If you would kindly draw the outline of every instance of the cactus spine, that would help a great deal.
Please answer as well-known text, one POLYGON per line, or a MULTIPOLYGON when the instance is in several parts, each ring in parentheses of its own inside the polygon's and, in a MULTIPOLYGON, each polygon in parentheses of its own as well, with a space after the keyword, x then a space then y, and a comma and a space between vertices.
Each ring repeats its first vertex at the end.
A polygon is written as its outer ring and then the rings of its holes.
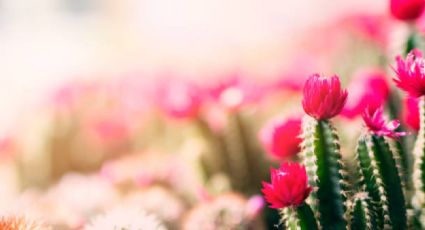
POLYGON ((342 170, 342 166, 339 142, 336 132, 328 120, 317 121, 309 117, 305 117, 303 124, 303 133, 302 154, 309 178, 309 182, 313 189, 310 199, 314 214, 319 221, 321 228, 326 229, 346 229, 347 225, 346 190, 346 184, 343 178, 344 173, 342 170))
POLYGON ((360 171, 362 175, 362 182, 364 190, 367 191, 373 202, 373 206, 377 214, 379 226, 385 229, 406 229, 407 222, 405 201, 400 176, 394 155, 384 137, 379 136, 372 134, 367 134, 359 139, 357 150, 357 157, 359 161, 360 171))

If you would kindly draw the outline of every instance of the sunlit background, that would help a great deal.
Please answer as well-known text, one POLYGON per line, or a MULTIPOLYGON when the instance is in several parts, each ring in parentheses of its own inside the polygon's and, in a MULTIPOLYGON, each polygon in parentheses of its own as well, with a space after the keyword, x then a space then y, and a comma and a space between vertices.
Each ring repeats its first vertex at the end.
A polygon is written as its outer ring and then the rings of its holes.
POLYGON ((31 111, 29 108, 42 101, 41 95, 67 79, 118 77, 122 74, 134 72, 152 73, 172 70, 198 78, 206 78, 206 72, 242 69, 262 74, 274 72, 285 66, 285 60, 290 59, 293 52, 302 52, 302 47, 293 45, 301 34, 328 21, 352 11, 387 12, 387 1, 350 1, 302 0, 292 1, 272 0, 268 1, 254 0, 206 0, 202 1, 192 0, 38 0, 1 0, 0 5, 0 111, 0 126, 2 131, 31 111))

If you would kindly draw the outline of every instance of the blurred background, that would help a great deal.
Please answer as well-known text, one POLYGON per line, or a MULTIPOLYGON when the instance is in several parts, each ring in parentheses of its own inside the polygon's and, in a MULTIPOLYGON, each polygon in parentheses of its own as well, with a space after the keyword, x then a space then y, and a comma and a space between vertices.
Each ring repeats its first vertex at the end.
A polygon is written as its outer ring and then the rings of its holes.
POLYGON ((11 124, 29 112, 28 108, 40 102, 42 95, 52 88, 68 79, 118 77, 124 73, 139 72, 152 73, 170 70, 187 73, 196 78, 204 78, 206 72, 231 70, 240 68, 257 73, 272 73, 281 69, 294 52, 303 52, 303 46, 292 46, 303 33, 351 12, 374 12, 385 13, 387 9, 387 1, 340 1, 308 0, 288 1, 272 0, 265 2, 258 0, 241 1, 209 0, 202 1, 188 0, 179 1, 171 0, 43 0, 1 0, 0 5, 0 63, 2 63, 0 70, 0 122, 2 129, 9 128, 11 124))

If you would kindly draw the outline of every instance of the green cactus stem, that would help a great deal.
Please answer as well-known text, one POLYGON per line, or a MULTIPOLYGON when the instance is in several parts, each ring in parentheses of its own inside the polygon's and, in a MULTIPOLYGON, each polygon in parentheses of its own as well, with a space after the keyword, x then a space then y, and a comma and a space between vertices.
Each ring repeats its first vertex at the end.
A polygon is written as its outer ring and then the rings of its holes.
POLYGON ((351 209, 351 214, 350 229, 353 230, 374 230, 378 229, 378 224, 377 226, 376 220, 374 216, 374 212, 371 208, 370 204, 370 200, 367 194, 368 193, 358 193, 354 198, 351 209))
POLYGON ((304 203, 300 205, 300 206, 292 208, 285 208, 281 210, 281 214, 283 223, 284 223, 287 230, 316 230, 318 229, 318 225, 311 208, 308 204, 304 203))
POLYGON ((405 200, 400 175, 398 171, 398 167, 394 155, 384 137, 377 136, 373 134, 367 134, 359 138, 357 150, 357 158, 359 162, 359 166, 362 177, 361 179, 364 189, 369 195, 372 200, 373 207, 377 215, 378 223, 381 228, 388 229, 406 229, 407 221, 405 200))
POLYGON ((314 188, 309 201, 312 207, 315 216, 319 221, 321 228, 326 229, 346 229, 348 220, 346 199, 347 193, 347 185, 344 179, 345 172, 343 170, 340 151, 339 140, 335 130, 329 121, 325 120, 321 121, 317 121, 309 117, 305 117, 303 124, 303 132, 302 136, 304 140, 302 144, 302 154, 309 178, 309 184, 314 188))
MULTIPOLYGON (((410 140, 408 136, 401 136, 393 145, 397 153, 400 162, 401 168, 400 172, 402 175, 402 180, 404 185, 406 189, 412 189, 412 183, 410 175, 411 175, 413 161, 413 157, 410 150, 411 150, 412 146, 410 146, 410 140)), ((389 115, 392 120, 398 119, 399 114, 401 113, 399 104, 401 103, 401 100, 395 89, 391 89, 388 99, 387 108, 388 106, 389 115)), ((400 124, 396 131, 400 131, 405 130, 404 124, 400 124)))
POLYGON ((413 182, 415 191, 414 192, 414 196, 412 200, 412 205, 416 210, 417 215, 423 215, 422 209, 425 207, 425 147, 425 96, 421 96, 419 103, 420 125, 419 133, 418 133, 413 152, 414 156, 413 178, 413 182))

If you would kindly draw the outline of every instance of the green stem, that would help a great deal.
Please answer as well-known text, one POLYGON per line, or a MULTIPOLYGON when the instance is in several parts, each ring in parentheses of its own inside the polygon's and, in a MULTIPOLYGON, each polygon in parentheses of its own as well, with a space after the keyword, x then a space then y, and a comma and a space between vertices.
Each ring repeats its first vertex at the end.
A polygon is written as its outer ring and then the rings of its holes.
POLYGON ((297 207, 296 209, 299 220, 299 224, 301 229, 304 230, 316 230, 318 229, 318 225, 311 208, 308 204, 304 203, 303 204, 297 207))
POLYGON ((286 229, 291 230, 316 230, 318 229, 318 225, 311 208, 308 204, 304 203, 299 206, 294 208, 291 207, 282 209, 281 211, 282 221, 284 222, 286 229))
POLYGON ((398 170, 397 164, 388 144, 383 137, 372 135, 373 150, 377 159, 380 163, 379 165, 379 169, 383 179, 388 198, 389 210, 391 224, 394 229, 405 229, 407 224, 406 215, 406 209, 404 195, 402 187, 401 179, 398 170))
MULTIPOLYGON (((410 189, 412 186, 411 177, 408 175, 411 175, 412 161, 412 157, 409 151, 412 148, 408 145, 409 141, 407 136, 401 136, 394 144, 398 154, 400 160, 402 177, 406 189, 410 189)), ((389 111, 390 118, 393 120, 398 118, 400 113, 399 106, 398 106, 401 102, 400 98, 396 91, 392 89, 388 99, 388 103, 387 103, 389 111)), ((396 131, 401 131, 406 130, 403 124, 400 124, 396 131)))
POLYGON ((406 55, 411 51, 416 48, 419 48, 420 46, 420 40, 419 35, 413 27, 410 29, 411 31, 407 39, 405 49, 405 55, 406 55))
POLYGON ((377 136, 369 133, 366 137, 361 137, 358 144, 357 153, 364 188, 372 199, 378 218, 379 225, 385 229, 392 227, 394 229, 406 229, 407 221, 405 200, 400 177, 394 155, 384 137, 377 136))
POLYGON ((422 210, 425 206, 425 146, 425 96, 422 96, 419 101, 420 128, 417 137, 413 153, 414 155, 413 183, 415 191, 414 192, 414 197, 412 200, 412 206, 416 209, 416 213, 417 219, 419 215, 424 215, 422 210))
POLYGON ((341 157, 338 136, 329 121, 316 121, 308 117, 304 122, 303 126, 304 132, 304 143, 302 144, 304 161, 309 175, 309 182, 314 188, 311 197, 311 204, 316 217, 319 221, 322 229, 346 229, 347 222, 346 211, 346 197, 347 193, 346 186, 343 176, 341 157))
POLYGON ((355 230, 374 230, 378 229, 378 227, 376 223, 376 221, 373 215, 373 210, 370 209, 370 204, 369 206, 370 201, 367 196, 367 194, 366 194, 361 193, 356 195, 354 199, 352 208, 351 213, 351 218, 350 229, 355 230))

